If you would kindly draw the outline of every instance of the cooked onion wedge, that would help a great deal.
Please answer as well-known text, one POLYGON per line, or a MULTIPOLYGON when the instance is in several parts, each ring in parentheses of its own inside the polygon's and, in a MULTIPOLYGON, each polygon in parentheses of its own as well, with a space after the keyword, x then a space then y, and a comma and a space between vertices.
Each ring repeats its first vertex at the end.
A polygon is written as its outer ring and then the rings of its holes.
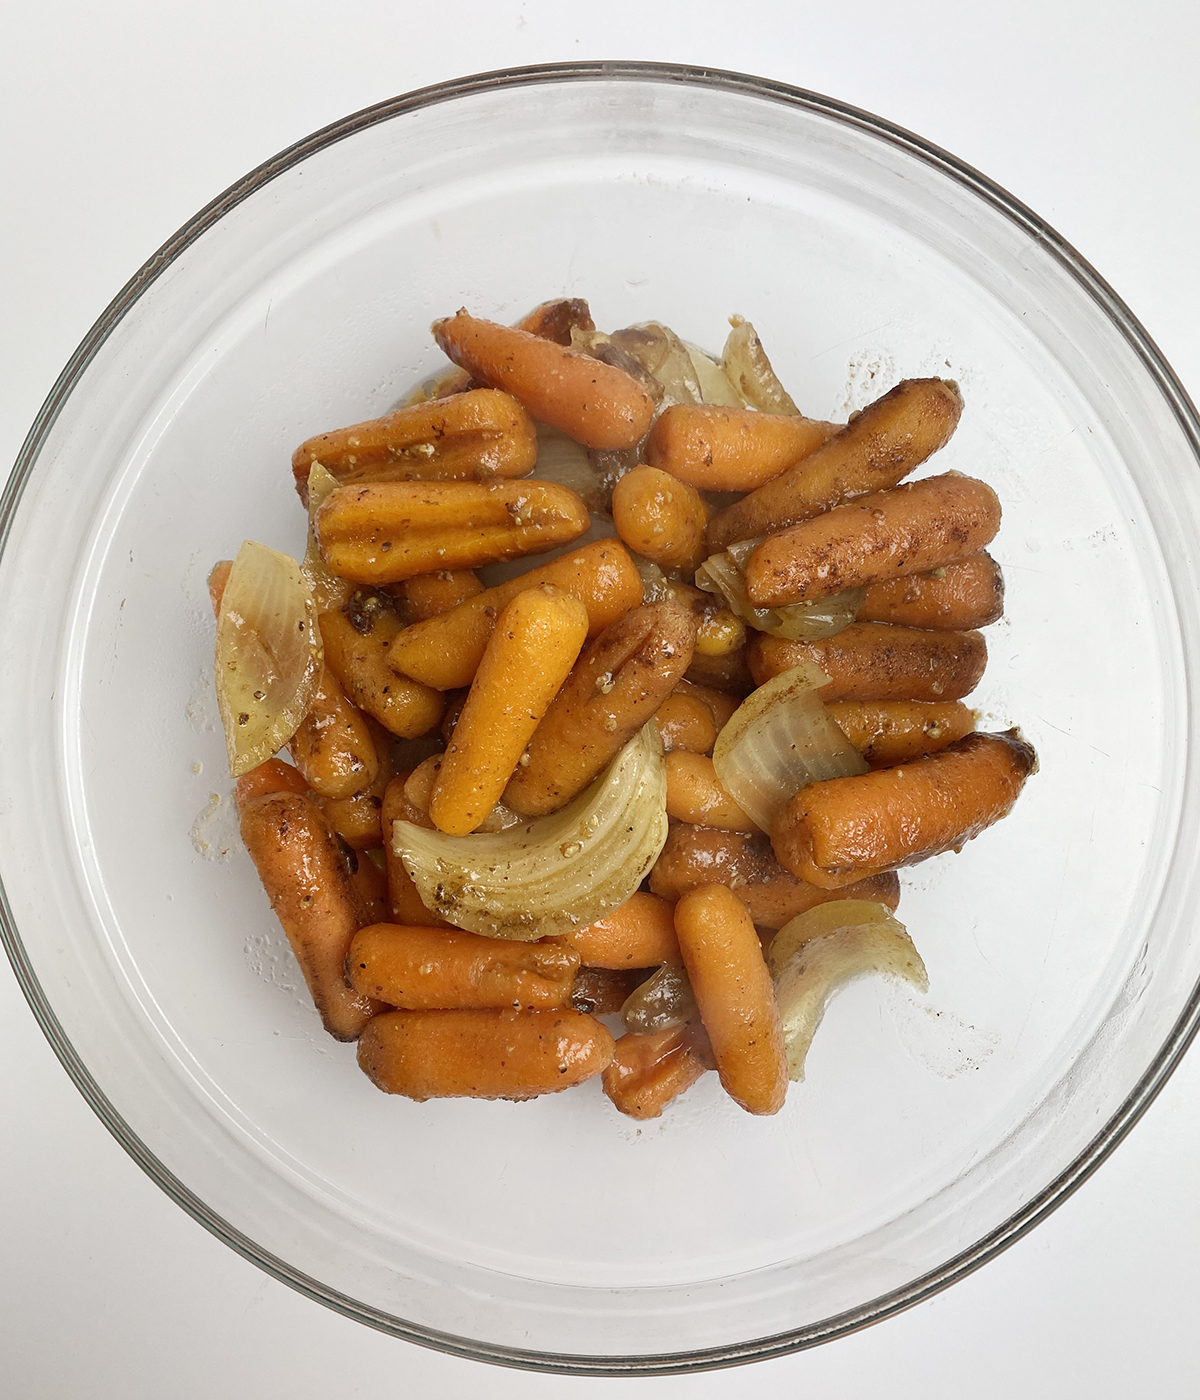
POLYGON ((689 979, 682 962, 672 961, 661 964, 655 973, 633 990, 622 1006, 621 1013, 626 1030, 632 1033, 652 1034, 697 1018, 698 1012, 689 979))
POLYGON ((721 597, 736 616, 757 630, 791 641, 812 641, 835 635, 853 622, 865 599, 865 589, 845 590, 812 602, 791 604, 775 608, 757 608, 751 605, 746 593, 742 563, 751 551, 745 545, 759 543, 751 540, 726 552, 710 555, 695 575, 696 587, 721 597), (735 550, 746 550, 740 563, 735 550))
POLYGON ((855 978, 871 973, 905 979, 923 993, 929 984, 924 964, 903 925, 881 905, 867 901, 835 901, 816 907, 786 924, 772 942, 767 961, 774 978, 791 1080, 803 1080, 807 1053, 831 996, 842 986, 855 978))
POLYGON ((313 596, 318 614, 344 605, 357 586, 333 572, 321 556, 317 542, 314 524, 318 510, 331 491, 343 484, 317 460, 310 468, 307 484, 309 523, 306 551, 300 566, 301 573, 313 596))
POLYGON ((245 541, 235 559, 222 599, 216 634, 215 677, 218 704, 225 731, 231 777, 238 777, 267 760, 288 742, 309 710, 319 681, 323 657, 313 598, 294 559, 254 541, 245 541))
POLYGON ((661 852, 667 833, 665 764, 656 725, 651 721, 622 749, 604 776, 558 812, 495 833, 453 837, 399 820, 393 825, 392 842, 428 910, 460 928, 491 936, 528 941, 588 926, 625 902, 637 889, 661 852))
POLYGON ((724 347, 721 365, 729 381, 749 405, 768 413, 797 415, 800 411, 776 375, 753 325, 740 316, 730 316, 731 331, 724 347))

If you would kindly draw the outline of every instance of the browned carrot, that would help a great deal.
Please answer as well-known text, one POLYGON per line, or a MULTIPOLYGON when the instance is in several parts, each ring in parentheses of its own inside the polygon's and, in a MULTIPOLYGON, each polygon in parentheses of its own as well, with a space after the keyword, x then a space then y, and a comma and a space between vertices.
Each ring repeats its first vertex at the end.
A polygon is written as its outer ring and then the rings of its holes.
POLYGON ((623 904, 592 925, 564 934, 564 941, 577 951, 583 964, 593 968, 650 968, 680 956, 674 928, 672 907, 668 902, 650 893, 637 891, 623 904))
POLYGON ((390 590, 398 600, 398 610, 406 624, 421 621, 448 611, 483 591, 483 586, 472 570, 440 570, 434 573, 414 577, 397 584, 390 590))
POLYGON ((328 667, 322 667, 321 678, 308 713, 287 745, 297 767, 313 789, 323 797, 344 798, 369 787, 379 774, 377 753, 365 715, 349 702, 337 680, 328 667))
POLYGON ((520 1100, 569 1088, 603 1071, 611 1061, 614 1041, 605 1027, 591 1016, 571 1010, 466 1010, 393 1011, 374 1017, 358 1044, 358 1064, 380 1089, 421 1101, 445 1096, 520 1100))
POLYGON ((948 441, 962 412, 962 400, 956 385, 948 381, 924 379, 905 381, 863 410, 841 431, 807 457, 718 514, 709 524, 708 539, 711 550, 723 549, 733 542, 766 536, 825 511, 849 497, 896 484, 948 441))
POLYGON ((675 751, 666 755, 667 792, 666 803, 668 816, 695 825, 749 833, 760 830, 753 821, 738 805, 718 779, 711 757, 693 752, 675 751))
POLYGON ((388 661, 390 645, 401 632, 401 622, 394 612, 387 609, 355 612, 353 618, 344 610, 334 609, 320 614, 318 621, 324 646, 325 662, 341 684, 350 700, 397 736, 410 739, 427 733, 438 725, 445 703, 437 690, 394 672, 388 661))
POLYGON ((235 801, 239 811, 250 801, 256 797, 271 793, 282 792, 307 793, 309 788, 302 774, 294 767, 276 758, 271 758, 240 777, 237 781, 235 789, 235 801))
POLYGON ((947 747, 975 729, 975 712, 959 702, 885 701, 861 701, 845 700, 828 704, 829 714, 872 767, 884 767, 907 762, 947 747))
POLYGON ((509 806, 523 815, 539 815, 558 810, 592 781, 654 713, 673 689, 691 659, 695 633, 691 617, 686 609, 670 601, 635 609, 616 622, 587 647, 531 738, 526 759, 515 771, 504 795, 509 806))
POLYGON ((360 929, 352 939, 346 965, 346 978, 360 994, 372 996, 396 1008, 412 1010, 481 1007, 553 1008, 566 1006, 580 961, 576 951, 556 943, 522 942, 487 937, 460 930, 379 923, 360 929))
POLYGON ((722 884, 708 884, 687 893, 676 904, 675 920, 681 953, 723 1087, 740 1106, 753 1114, 774 1114, 783 1106, 788 1080, 787 1062, 774 990, 753 922, 744 905, 722 884))
POLYGON ((787 872, 773 856, 768 836, 702 828, 675 821, 650 878, 651 890, 668 900, 677 900, 692 889, 715 881, 729 886, 748 910, 757 926, 776 929, 816 905, 838 897, 877 901, 894 910, 899 902, 898 878, 891 873, 863 880, 856 886, 837 892, 822 889, 787 872))
POLYGON ((588 615, 584 603, 551 585, 545 584, 518 594, 501 613, 440 766, 429 803, 429 815, 439 830, 455 836, 465 836, 483 823, 503 793, 533 735, 576 660, 588 633, 588 615))
POLYGON ((748 660, 754 636, 747 645, 721 655, 707 655, 697 651, 685 676, 686 680, 706 689, 725 692, 733 696, 745 697, 756 685, 748 665, 748 660))
POLYGON ((521 592, 547 582, 581 600, 588 609, 590 635, 596 635, 642 601, 642 582, 625 547, 613 540, 601 540, 471 598, 450 611, 403 629, 392 643, 387 663, 398 673, 443 691, 468 686, 480 662, 500 611, 521 592))
POLYGON ((372 852, 352 853, 350 878, 363 910, 362 916, 368 923, 378 923, 388 920, 390 916, 386 876, 383 869, 372 857, 380 855, 377 850, 372 852))
POLYGON ((341 487, 330 492, 317 511, 315 526, 322 557, 335 574, 358 584, 380 586, 446 569, 468 569, 538 553, 574 540, 587 530, 591 519, 581 499, 571 490, 555 483, 535 481, 501 482, 383 482, 341 487))
POLYGON ((663 701, 656 714, 656 719, 665 752, 680 750, 698 754, 711 753, 718 731, 713 719, 711 709, 700 699, 674 691, 663 701))
POLYGON ((834 636, 813 642, 790 642, 763 634, 756 635, 747 648, 747 659, 757 685, 803 662, 813 662, 832 679, 819 692, 826 703, 841 699, 946 701, 960 699, 969 694, 981 680, 987 661, 987 645, 981 633, 926 630, 856 622, 834 636))
POLYGON ((613 1060, 602 1076, 603 1091, 620 1112, 640 1120, 660 1117, 665 1107, 689 1088, 708 1070, 714 1067, 712 1048, 702 1028, 696 1025, 678 1025, 654 1034, 628 1034, 617 1039, 613 1060))
POLYGON ((637 381, 624 371, 536 335, 472 317, 461 309, 455 316, 434 323, 433 336, 446 355, 482 382, 505 390, 518 399, 535 419, 557 428, 585 446, 609 451, 634 447, 650 428, 655 403, 637 381))
POLYGON ((381 814, 383 796, 394 770, 391 737, 375 720, 367 720, 376 756, 376 774, 370 785, 346 797, 336 798, 318 796, 314 798, 335 833, 353 850, 364 851, 379 848, 383 842, 381 814))
POLYGON ((419 812, 408 802, 405 792, 405 784, 409 774, 401 772, 389 782, 383 796, 381 814, 381 828, 387 875, 389 907, 392 919, 399 923, 414 926, 449 926, 424 906, 414 882, 393 848, 392 834, 393 822, 404 819, 429 828, 433 826, 424 813, 419 812))
POLYGON ((840 431, 839 425, 792 415, 765 413, 753 409, 704 405, 674 405, 664 410, 655 423, 645 446, 648 463, 695 487, 719 492, 752 491, 806 457, 840 431))
POLYGON ((825 888, 839 889, 868 875, 905 866, 960 847, 1009 813, 1028 775, 1036 770, 1036 754, 1015 729, 1002 734, 972 733, 943 751, 897 768, 810 784, 783 806, 772 830, 773 847, 780 862, 799 877, 825 888))
POLYGON ((711 688, 684 678, 679 682, 674 693, 698 699, 710 710, 717 731, 720 731, 732 716, 740 703, 738 698, 724 691, 711 688))
POLYGON ((985 550, 969 558, 926 573, 912 574, 868 587, 863 605, 857 611, 857 620, 934 629, 972 630, 992 624, 1002 616, 1004 604, 1004 580, 1000 568, 985 550))
POLYGON ((534 468, 537 452, 536 431, 527 413, 512 396, 492 389, 478 389, 411 405, 384 417, 308 438, 293 455, 292 467, 298 489, 306 500, 309 473, 315 460, 346 484, 365 481, 456 480, 473 481, 524 476, 534 468))
POLYGON ((613 521, 619 537, 636 553, 665 568, 694 572, 705 557, 704 535, 709 512, 695 487, 654 466, 636 466, 618 480, 612 494, 613 521))
POLYGON ((296 957, 326 1030, 340 1040, 354 1040, 380 1005, 348 988, 342 972, 352 936, 364 921, 365 914, 337 840, 318 808, 307 796, 292 792, 273 792, 254 797, 242 807, 240 821, 241 835, 296 957))
POLYGON ((672 582, 668 585, 671 598, 689 608, 693 615, 696 627, 696 652, 698 656, 717 659, 727 657, 739 651, 745 644, 747 632, 744 622, 733 613, 719 596, 685 583, 672 582))
POLYGON ((517 329, 539 336, 565 346, 572 345, 572 329, 590 332, 596 330, 588 303, 584 298, 550 300, 540 304, 517 323, 517 329))
POLYGON ((864 587, 941 567, 976 553, 993 538, 1000 526, 1001 507, 994 491, 982 481, 952 473, 868 494, 767 538, 748 559, 745 570, 746 594, 754 607, 773 607, 821 598, 848 589, 864 587))
POLYGON ((619 1013, 628 996, 648 976, 647 969, 634 968, 621 970, 608 968, 580 967, 572 988, 570 1003, 574 1009, 598 1016, 619 1013))

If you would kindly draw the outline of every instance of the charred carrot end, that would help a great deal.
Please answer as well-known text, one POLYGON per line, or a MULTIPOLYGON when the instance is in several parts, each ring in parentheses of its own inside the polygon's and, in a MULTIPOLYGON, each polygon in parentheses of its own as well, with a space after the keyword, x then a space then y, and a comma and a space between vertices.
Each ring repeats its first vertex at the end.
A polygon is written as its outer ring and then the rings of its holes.
POLYGON ((595 328, 588 303, 584 298, 550 300, 540 304, 517 323, 517 329, 567 347, 572 344, 572 331, 577 329, 584 332, 593 332, 595 328))
POLYGON ((578 952, 582 963, 588 967, 613 969, 650 968, 679 957, 671 904, 650 893, 639 891, 604 918, 585 928, 573 931, 564 936, 567 943, 578 952))
POLYGON ((982 481, 949 473, 866 495, 768 538, 752 553, 744 571, 747 596, 755 607, 773 607, 821 598, 847 589, 865 587, 944 566, 980 551, 999 530, 1001 511, 995 492, 982 481))
POLYGON ((536 433, 531 418, 512 396, 487 387, 410 405, 388 416, 311 437, 293 454, 292 467, 298 490, 305 494, 310 469, 316 460, 342 482, 442 480, 472 481, 524 476, 534 468, 537 452, 536 433))
POLYGON ((894 486, 950 439, 964 407, 957 386, 948 380, 906 380, 863 410, 847 426, 806 457, 713 518, 708 529, 709 546, 715 551, 735 542, 769 535, 830 509, 853 495, 894 486))
POLYGON ((441 691, 470 686, 500 612, 518 594, 543 583, 549 583, 584 602, 589 618, 589 635, 595 636, 642 602, 642 581, 625 547, 609 539, 589 545, 467 600, 452 610, 401 630, 391 645, 387 661, 395 672, 441 691))
POLYGON ((380 1005, 346 986, 343 970, 351 939, 364 920, 365 911, 351 880, 349 868, 334 835, 317 806, 306 796, 292 792, 271 792, 249 800, 241 809, 240 833, 300 966, 326 1030, 340 1040, 354 1040, 380 1005))
POLYGON ((672 902, 698 887, 717 881, 731 888, 749 912, 755 925, 776 930, 800 914, 831 899, 851 898, 875 901, 895 911, 900 899, 898 876, 891 872, 861 880, 858 884, 840 891, 825 890, 788 872, 774 857, 768 837, 760 833, 742 833, 694 826, 678 821, 673 823, 666 844, 650 876, 651 891, 672 902))
POLYGON ((788 1082, 786 1055, 773 986, 752 919, 741 902, 723 885, 709 884, 687 893, 676 905, 675 921, 680 947, 702 1021, 710 1041, 722 1085, 740 1106, 753 1114, 774 1114, 783 1106, 788 1082))
POLYGON ((630 549, 664 568, 694 571, 705 556, 704 535, 708 517, 707 507, 694 487, 653 466, 637 466, 618 480, 612 494, 612 514, 617 533, 630 549))
POLYGON ((230 560, 222 560, 215 565, 208 576, 207 585, 212 609, 214 616, 219 616, 222 599, 234 562, 230 560))
POLYGON ((656 711, 676 685, 690 661, 696 633, 689 611, 674 602, 663 602, 630 611, 587 647, 531 738, 526 761, 516 769, 505 793, 505 802, 521 815, 542 815, 559 809, 589 784, 656 711))
POLYGON ((628 1034, 617 1039, 612 1063, 602 1074, 602 1085, 605 1093, 618 1111, 639 1120, 661 1117, 664 1109, 689 1088, 713 1065, 711 1047, 701 1027, 682 1025, 654 1034, 628 1034))
POLYGON ((975 729, 975 712, 959 702, 885 701, 847 701, 835 701, 827 706, 830 715, 867 761, 876 768, 909 762, 947 747, 975 729))
POLYGON ((753 409, 702 405, 674 405, 664 410, 655 423, 646 444, 647 462, 696 488, 718 491, 752 491, 813 452, 840 430, 837 425, 805 418, 799 415, 764 413, 753 409))
POLYGON ((925 573, 911 574, 869 587, 856 620, 931 629, 973 630, 998 622, 1004 611, 1004 578, 999 566, 985 550, 966 559, 925 573))
POLYGON ((559 944, 522 942, 491 938, 459 930, 380 923, 360 929, 352 941, 346 963, 346 979, 358 991, 400 1009, 509 1008, 559 1008, 567 1004, 579 965, 578 953, 559 944))
POLYGON ((336 575, 362 585, 381 586, 437 571, 473 568, 541 552, 576 539, 587 530, 591 519, 581 499, 570 489, 551 482, 382 482, 340 487, 330 492, 317 513, 315 526, 322 557, 336 575))
POLYGON ((649 429, 654 413, 654 402, 637 381, 626 372, 539 336, 473 317, 461 310, 454 316, 435 323, 433 330, 436 341, 448 357, 480 381, 513 394, 536 420, 558 428, 585 446, 602 450, 620 450, 636 446, 649 429))
POLYGON ((276 758, 272 758, 241 776, 237 781, 235 789, 235 802, 239 811, 255 798, 273 793, 306 793, 310 790, 302 774, 294 767, 276 758))
POLYGON ((665 752, 684 751, 696 754, 711 753, 718 732, 710 708, 700 699, 675 691, 665 699, 656 714, 656 719, 665 752))
POLYGON ((591 1016, 571 1010, 464 1010, 393 1011, 376 1016, 359 1039, 358 1064, 381 1090, 417 1100, 450 1097, 521 1100, 569 1088, 602 1072, 612 1060, 613 1039, 608 1030, 591 1016))
POLYGON ((754 822, 740 807, 720 782, 711 758, 704 754, 674 750, 666 755, 667 794, 666 803, 668 816, 694 825, 730 831, 753 833, 759 831, 754 822))
POLYGON ((392 591, 398 600, 400 614, 406 623, 417 622, 447 612, 483 591, 483 586, 473 571, 464 570, 440 570, 434 573, 417 576, 396 585, 392 591))
POLYGON ((797 876, 825 888, 841 888, 870 874, 906 866, 964 845, 1011 810, 1028 776, 1036 770, 1036 754, 1015 729, 1001 734, 972 733, 941 752, 897 768, 810 784, 787 803, 777 817, 771 839, 779 861, 797 876))
POLYGON ((429 814, 437 828, 451 835, 465 835, 477 828, 499 800, 539 723, 571 670, 588 634, 588 613, 583 603, 549 584, 519 594, 502 612, 487 647, 442 762, 430 800, 429 814))
POLYGON ((759 633, 747 646, 747 660, 755 681, 759 685, 802 662, 814 663, 832 679, 819 691, 826 704, 839 700, 913 700, 937 702, 963 699, 979 684, 987 663, 987 647, 982 633, 941 631, 856 622, 834 636, 814 642, 791 642, 759 633))

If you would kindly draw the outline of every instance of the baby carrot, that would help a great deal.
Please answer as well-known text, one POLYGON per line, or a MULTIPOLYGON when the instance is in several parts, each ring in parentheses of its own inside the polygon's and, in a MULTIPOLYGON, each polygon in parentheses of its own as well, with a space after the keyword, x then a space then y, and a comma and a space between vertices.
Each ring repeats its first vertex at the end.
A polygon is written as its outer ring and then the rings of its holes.
POLYGON ((959 702, 928 702, 912 700, 890 700, 878 701, 844 700, 828 704, 829 714, 872 767, 885 767, 908 762, 946 747, 970 733, 975 727, 975 712, 959 702))
POLYGON ((390 590, 398 600, 398 611, 406 623, 421 621, 448 611, 483 591, 483 586, 473 571, 465 570, 443 570, 414 577, 397 584, 390 590))
POLYGON ((470 833, 487 817, 504 790, 541 719, 571 670, 588 633, 588 614, 583 602, 548 584, 518 594, 500 614, 443 759, 430 802, 429 815, 440 831, 460 836, 470 833))
POLYGON ((606 1095, 620 1112, 640 1120, 660 1117, 665 1107, 689 1088, 713 1065, 712 1050, 707 1037, 700 1026, 683 1024, 652 1034, 626 1034, 616 1041, 613 1060, 602 1076, 602 1085, 606 1095))
POLYGON ((277 758, 270 758, 237 779, 235 790, 235 802, 239 811, 255 798, 266 794, 280 792, 307 793, 309 788, 302 774, 294 767, 277 758))
POLYGON ((710 708, 700 699, 676 691, 672 692, 660 706, 655 716, 665 753, 677 750, 700 754, 711 753, 718 732, 710 708))
POLYGON ((635 447, 649 429, 654 413, 654 402, 639 383, 624 371, 542 337, 470 316, 464 309, 454 316, 434 323, 433 330, 436 341, 449 358, 481 382, 511 393, 536 420, 557 428, 585 446, 602 450, 618 450, 635 447))
POLYGON ((590 926, 567 933, 563 940, 578 953, 583 965, 595 968, 651 968, 680 956, 674 927, 672 906, 665 900, 644 891, 638 891, 616 909, 590 926))
POLYGON ((673 405, 664 410, 655 423, 645 446, 648 463, 695 487, 719 492, 752 491, 815 451, 841 429, 838 425, 793 415, 766 413, 751 409, 710 405, 673 405))
POLYGON ((972 733, 943 751, 899 767, 809 784, 782 808, 772 830, 772 843, 779 862, 801 878, 828 889, 838 889, 873 874, 906 866, 961 846, 1007 814, 1036 765, 1036 754, 1015 729, 1000 734, 972 733))
POLYGON ((565 346, 572 345, 572 329, 591 332, 595 329, 588 302, 581 298, 556 299, 541 303, 517 323, 517 329, 539 336, 565 346))
POLYGON ((788 1074, 785 1050, 773 986, 752 918, 732 891, 722 885, 708 884, 683 895, 675 909, 675 924, 682 955, 723 1087, 742 1108, 754 1114, 774 1114, 782 1107, 787 1092, 788 1074))
POLYGON ((366 717, 350 703, 331 670, 323 665, 319 684, 308 713, 287 745, 296 765, 313 789, 323 797, 345 798, 370 786, 378 775, 378 758, 366 717))
POLYGON ((985 550, 968 558, 925 573, 914 573, 868 587, 865 598, 856 615, 857 620, 932 629, 972 630, 993 624, 1004 614, 1004 580, 1000 568, 985 550))
POLYGON ((373 1017, 358 1045, 358 1064, 381 1090, 421 1101, 445 1096, 520 1100, 569 1088, 601 1072, 612 1060, 613 1038, 605 1027, 589 1015, 571 1010, 462 1010, 392 1011, 373 1017))
POLYGON ((704 536, 709 511, 693 486, 656 467, 642 465, 634 468, 619 479, 612 492, 612 516, 618 535, 634 552, 665 568, 694 571, 705 558, 704 536))
POLYGON ((354 705, 372 716, 390 732, 404 739, 425 735, 439 723, 444 709, 444 700, 437 690, 394 672, 389 663, 389 647, 401 630, 400 620, 390 609, 353 619, 342 609, 329 609, 317 617, 324 646, 325 661, 354 705))
POLYGON ((870 493, 767 538, 747 560, 745 572, 746 594, 754 607, 773 607, 820 598, 848 589, 886 582, 907 574, 928 571, 974 554, 990 541, 999 529, 1001 512, 995 492, 983 482, 953 473, 870 493))
POLYGON ((758 828, 751 818, 741 809, 717 777, 712 759, 706 755, 684 751, 674 751, 666 754, 667 795, 666 802, 668 816, 695 825, 749 833, 757 832, 758 828))
POLYGON ((599 1016, 619 1013, 627 998, 648 975, 645 968, 615 969, 592 967, 580 967, 571 991, 570 1004, 576 1010, 599 1016))

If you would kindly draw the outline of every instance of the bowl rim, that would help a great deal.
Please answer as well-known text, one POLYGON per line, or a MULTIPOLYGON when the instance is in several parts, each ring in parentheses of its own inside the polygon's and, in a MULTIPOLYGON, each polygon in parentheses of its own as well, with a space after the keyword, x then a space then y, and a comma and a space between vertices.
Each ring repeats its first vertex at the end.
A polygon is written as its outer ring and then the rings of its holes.
MULTIPOLYGON (((7 545, 20 503, 41 451, 70 394, 117 325, 157 278, 216 222, 283 172, 354 134, 405 113, 481 93, 532 86, 601 81, 679 85, 732 93, 809 111, 865 133, 922 161, 994 208, 1042 247, 1113 323, 1167 401, 1196 458, 1200 461, 1200 416, 1183 385, 1149 334, 1113 289, 1064 237, 1007 190, 940 147, 874 114, 826 96, 778 81, 722 69, 654 62, 597 60, 534 65, 471 75, 421 88, 363 108, 297 141, 235 182, 182 226, 139 268, 96 320, 59 375, 31 427, 0 496, 0 557, 7 545)), ((216 1214, 152 1153, 123 1120, 72 1046, 32 968, 0 877, 0 936, 21 990, 51 1048, 93 1112, 138 1166, 179 1206, 226 1245, 278 1281, 334 1311, 389 1335, 461 1358, 556 1374, 597 1376, 683 1374, 776 1358, 845 1336, 923 1302, 996 1257, 1054 1211, 1099 1167, 1152 1103, 1200 1029, 1200 985, 1196 986, 1159 1050, 1128 1097, 1069 1166, 1000 1226, 932 1271, 869 1302, 813 1324, 746 1342, 669 1353, 597 1357, 543 1352, 481 1342, 409 1322, 362 1303, 287 1264, 216 1214)))

